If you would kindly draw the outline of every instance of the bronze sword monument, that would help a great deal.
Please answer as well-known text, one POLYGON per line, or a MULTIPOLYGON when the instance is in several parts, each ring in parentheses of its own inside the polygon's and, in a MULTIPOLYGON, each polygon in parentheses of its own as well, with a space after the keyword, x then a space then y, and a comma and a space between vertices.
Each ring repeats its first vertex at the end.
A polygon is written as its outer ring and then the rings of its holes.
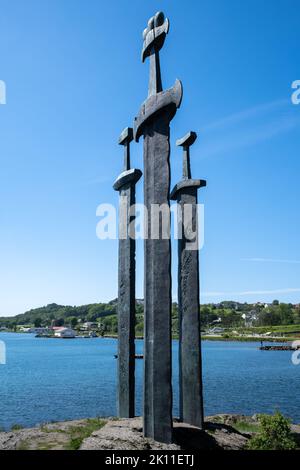
POLYGON ((168 443, 172 441, 172 382, 171 335, 171 249, 170 238, 164 237, 161 219, 152 221, 151 212, 154 205, 163 206, 170 204, 170 123, 181 103, 183 92, 181 82, 177 80, 172 88, 163 91, 161 76, 159 52, 163 46, 169 30, 169 21, 165 18, 163 13, 159 12, 149 22, 143 34, 144 41, 142 55, 143 63, 149 56, 150 64, 150 73, 148 98, 142 105, 134 124, 134 136, 136 141, 144 136, 144 204, 147 211, 147 231, 144 249, 145 253, 144 268, 145 325, 144 366, 144 435, 158 441, 168 443), (152 239, 151 234, 158 229, 159 235, 157 239, 152 239), (159 227, 153 227, 158 223, 159 227))
POLYGON ((130 169, 130 143, 133 139, 133 128, 126 128, 122 133, 119 140, 119 144, 124 146, 124 167, 123 171, 114 184, 114 189, 120 193, 119 212, 119 262, 118 281, 119 285, 118 300, 118 333, 119 337, 118 346, 118 381, 117 400, 118 416, 122 418, 133 418, 135 415, 135 248, 136 250, 134 223, 135 214, 133 213, 132 208, 135 204, 135 186, 142 175, 141 171, 136 169, 130 169))
POLYGON ((183 147, 183 179, 174 187, 170 198, 177 201, 179 210, 178 225, 179 238, 178 245, 178 299, 179 321, 179 380, 180 420, 203 429, 203 418, 202 367, 201 354, 199 284, 199 261, 198 238, 198 219, 197 215, 198 189, 206 186, 206 181, 192 179, 190 163, 190 147, 197 140, 196 132, 191 132, 177 142, 177 146, 183 147))

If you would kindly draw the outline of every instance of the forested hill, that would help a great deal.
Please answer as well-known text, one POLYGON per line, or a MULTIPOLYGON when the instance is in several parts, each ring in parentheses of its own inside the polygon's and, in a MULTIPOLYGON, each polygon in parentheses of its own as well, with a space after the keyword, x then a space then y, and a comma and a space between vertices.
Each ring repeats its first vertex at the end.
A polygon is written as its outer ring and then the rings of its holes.
POLYGON ((117 302, 113 301, 107 304, 92 304, 81 306, 67 306, 52 304, 46 306, 31 310, 13 317, 4 317, 0 318, 0 326, 4 324, 30 325, 35 324, 48 324, 55 319, 58 323, 69 324, 75 318, 79 321, 88 321, 93 322, 100 318, 116 314, 116 308, 117 302))
MULTIPOLYGON (((226 301, 216 304, 210 304, 202 305, 201 310, 201 321, 203 327, 216 326, 220 326, 224 328, 235 328, 247 326, 252 327, 287 325, 300 325, 300 304, 285 304, 275 300, 271 304, 258 303, 252 304, 230 301, 226 301)), ((48 327, 54 324, 57 326, 66 325, 76 326, 86 322, 96 322, 103 325, 112 331, 117 331, 117 299, 108 303, 90 304, 82 306, 67 306, 52 304, 40 308, 34 309, 19 315, 12 317, 0 318, 0 328, 5 327, 12 328, 18 326, 44 326, 48 327)), ((143 316, 144 302, 141 300, 136 300, 136 327, 138 331, 143 332, 143 316)), ((178 331, 178 308, 176 303, 172 304, 172 323, 173 331, 178 331)))

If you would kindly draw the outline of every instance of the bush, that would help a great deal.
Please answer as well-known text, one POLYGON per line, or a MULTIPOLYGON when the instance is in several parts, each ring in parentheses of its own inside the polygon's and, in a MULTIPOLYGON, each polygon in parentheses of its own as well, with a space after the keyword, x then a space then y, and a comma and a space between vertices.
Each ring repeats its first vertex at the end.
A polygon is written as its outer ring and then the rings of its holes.
POLYGON ((292 450, 297 448, 296 443, 292 435, 290 426, 291 422, 278 411, 273 415, 259 415, 260 430, 259 433, 252 437, 248 445, 250 450, 292 450))
POLYGON ((16 424, 11 427, 11 431, 18 431, 23 429, 24 428, 20 425, 16 424))

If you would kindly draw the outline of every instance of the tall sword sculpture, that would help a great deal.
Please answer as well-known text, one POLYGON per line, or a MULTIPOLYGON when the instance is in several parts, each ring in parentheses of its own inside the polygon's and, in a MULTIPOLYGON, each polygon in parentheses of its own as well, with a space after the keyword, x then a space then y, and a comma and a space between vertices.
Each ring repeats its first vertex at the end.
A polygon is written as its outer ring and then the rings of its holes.
POLYGON ((202 370, 200 324, 199 279, 198 227, 197 207, 198 199, 198 189, 207 185, 205 180, 192 180, 190 162, 190 147, 197 138, 196 133, 191 132, 177 142, 177 146, 183 146, 183 178, 175 187, 171 194, 171 199, 177 200, 179 212, 178 223, 179 240, 178 245, 178 300, 180 339, 179 352, 179 382, 180 404, 180 419, 184 422, 203 429, 203 404, 202 381, 202 370))
POLYGON ((135 415, 135 247, 135 236, 134 221, 135 215, 132 208, 135 204, 135 186, 142 175, 141 170, 130 169, 130 143, 133 139, 133 128, 126 128, 122 133, 119 140, 119 144, 124 146, 124 169, 114 184, 114 189, 120 193, 119 214, 119 263, 118 328, 119 335, 118 350, 118 383, 117 400, 118 416, 122 418, 133 418, 135 415))
POLYGON ((163 231, 161 216, 158 220, 152 220, 151 213, 154 206, 169 206, 170 182, 170 123, 181 103, 183 92, 181 82, 177 80, 171 89, 163 91, 160 68, 159 53, 164 44, 166 36, 169 30, 169 21, 165 18, 163 13, 158 12, 149 22, 143 34, 144 41, 142 55, 142 62, 149 56, 150 62, 150 76, 148 97, 141 107, 138 115, 135 119, 134 134, 136 142, 143 134, 144 138, 144 201, 147 212, 146 226, 147 230, 145 245, 145 267, 144 286, 145 308, 145 353, 144 376, 144 435, 158 441, 168 443, 172 441, 172 390, 171 377, 172 373, 171 360, 171 252, 170 237, 166 237, 163 231), (152 239, 153 232, 159 233, 157 239, 152 239))

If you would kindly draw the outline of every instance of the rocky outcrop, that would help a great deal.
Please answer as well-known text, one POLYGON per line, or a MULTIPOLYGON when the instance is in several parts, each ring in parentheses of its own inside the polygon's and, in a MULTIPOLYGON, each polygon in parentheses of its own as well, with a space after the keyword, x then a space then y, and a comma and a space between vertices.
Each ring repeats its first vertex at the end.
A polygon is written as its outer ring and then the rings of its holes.
POLYGON ((144 438, 142 431, 142 418, 136 418, 134 419, 125 419, 117 421, 110 421, 100 430, 93 433, 89 438, 85 439, 80 449, 83 450, 170 450, 193 449, 214 449, 243 450, 250 436, 244 435, 230 426, 216 422, 206 422, 206 430, 202 431, 192 426, 177 422, 174 423, 174 443, 170 445, 161 444, 150 439, 144 438))
MULTIPOLYGON (((186 450, 190 449, 209 450, 243 450, 251 437, 258 429, 258 421, 256 416, 249 417, 241 415, 220 414, 222 415, 211 416, 206 418, 204 431, 186 424, 174 421, 174 443, 170 445, 163 444, 144 438, 142 430, 142 418, 117 420, 113 418, 106 419, 106 423, 99 419, 89 420, 81 420, 43 425, 36 428, 0 433, 0 450, 78 450, 138 450, 186 450)), ((291 429, 296 441, 300 447, 300 426, 292 424, 291 429)))
POLYGON ((0 433, 0 450, 71 450, 72 448, 70 444, 73 437, 79 435, 84 430, 89 423, 89 420, 78 420, 74 421, 46 424, 40 427, 9 432, 4 432, 0 433))

